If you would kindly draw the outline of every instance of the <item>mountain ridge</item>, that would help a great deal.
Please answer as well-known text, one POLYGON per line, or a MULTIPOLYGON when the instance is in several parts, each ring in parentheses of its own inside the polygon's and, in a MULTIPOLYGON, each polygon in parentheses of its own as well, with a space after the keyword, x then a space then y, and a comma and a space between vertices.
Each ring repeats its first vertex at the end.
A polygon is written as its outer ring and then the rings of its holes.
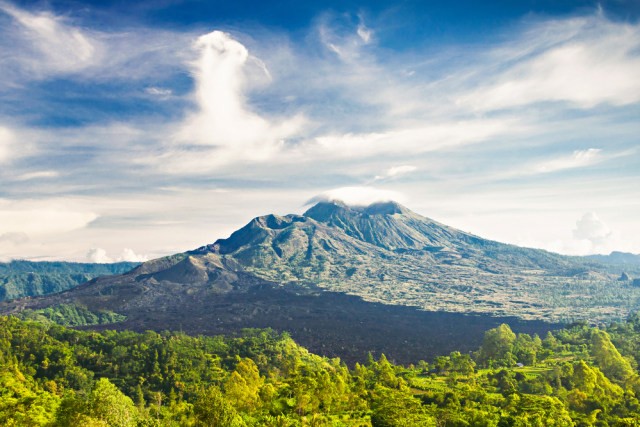
POLYGON ((614 251, 606 255, 598 254, 588 255, 587 258, 600 262, 605 263, 617 265, 623 265, 640 266, 640 254, 635 254, 627 252, 614 251))
MULTIPOLYGON (((412 334, 418 330, 428 338, 429 316, 442 312, 482 315, 489 319, 512 316, 526 321, 567 322, 582 320, 601 322, 625 318, 640 303, 640 289, 618 280, 620 273, 593 261, 495 242, 453 228, 419 215, 396 203, 384 203, 355 207, 338 202, 319 202, 301 215, 264 215, 255 218, 229 236, 193 250, 146 262, 125 274, 94 279, 74 289, 52 296, 0 304, 0 313, 11 313, 27 308, 37 309, 57 304, 77 304, 96 310, 107 310, 126 315, 128 319, 119 327, 139 330, 184 328, 194 333, 224 333, 244 327, 265 327, 293 331, 296 339, 319 351, 317 343, 327 343, 338 355, 356 335, 376 331, 406 342, 415 340, 421 351, 428 351, 429 344, 412 334)), ((387 353, 401 343, 384 338, 379 347, 387 353)), ((358 344, 357 352, 368 352, 369 339, 358 344)))
POLYGON ((60 261, 40 261, 14 260, 7 263, 0 263, 0 301, 32 296, 36 296, 59 292, 75 287, 97 276, 124 273, 130 270, 140 263, 134 262, 122 262, 106 264, 70 262, 60 261))

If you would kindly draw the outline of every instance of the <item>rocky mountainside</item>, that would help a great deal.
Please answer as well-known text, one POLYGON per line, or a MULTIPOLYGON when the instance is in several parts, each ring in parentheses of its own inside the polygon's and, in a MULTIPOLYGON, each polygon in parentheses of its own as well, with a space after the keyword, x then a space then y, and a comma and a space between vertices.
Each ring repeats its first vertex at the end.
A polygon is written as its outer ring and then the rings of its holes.
POLYGON ((256 218, 230 236, 192 251, 146 262, 126 274, 95 279, 72 290, 53 296, 0 304, 0 313, 64 304, 79 304, 92 309, 113 311, 128 316, 121 327, 137 329, 179 329, 199 333, 222 333, 244 327, 271 327, 291 331, 300 342, 325 355, 322 345, 343 356, 351 345, 357 351, 393 349, 417 354, 411 346, 421 346, 422 355, 433 343, 423 343, 425 336, 433 341, 433 328, 439 328, 442 343, 465 341, 453 339, 456 330, 498 321, 495 316, 513 316, 521 319, 554 322, 582 319, 602 321, 625 317, 640 301, 640 289, 618 279, 620 274, 589 260, 518 247, 484 239, 425 218, 396 203, 378 203, 363 207, 348 206, 339 202, 320 202, 301 215, 267 215, 256 218), (494 316, 480 319, 459 315, 456 326, 442 324, 442 316, 428 312, 471 313, 494 316))
POLYGON ((563 320, 586 319, 594 320, 618 316, 623 318, 629 308, 629 291, 635 295, 635 291, 615 282, 620 272, 613 272, 588 259, 564 256, 540 250, 523 248, 480 238, 421 216, 394 202, 378 203, 364 207, 351 207, 339 202, 320 202, 302 215, 269 215, 256 218, 229 237, 184 255, 190 257, 185 263, 193 263, 201 257, 213 257, 233 271, 239 270, 279 284, 311 288, 315 287, 356 295, 370 301, 419 307, 428 310, 489 313, 495 315, 513 315, 527 319, 563 320), (603 305, 604 295, 608 301, 603 305))

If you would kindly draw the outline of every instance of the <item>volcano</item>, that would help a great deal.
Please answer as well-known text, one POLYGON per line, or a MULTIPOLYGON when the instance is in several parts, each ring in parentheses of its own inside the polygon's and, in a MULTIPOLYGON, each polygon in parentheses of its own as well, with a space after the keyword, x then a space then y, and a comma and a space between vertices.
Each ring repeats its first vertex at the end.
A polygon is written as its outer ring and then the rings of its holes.
POLYGON ((368 351, 389 353, 399 361, 413 361, 451 349, 458 349, 476 345, 467 335, 482 336, 482 331, 508 319, 514 330, 543 331, 555 323, 584 319, 594 322, 626 317, 631 293, 638 290, 616 279, 621 275, 591 260, 505 244, 469 234, 420 215, 395 202, 376 203, 366 206, 351 206, 338 201, 322 201, 301 215, 260 215, 226 238, 187 252, 149 261, 126 273, 94 279, 78 287, 60 294, 1 303, 0 311, 5 314, 27 309, 36 309, 63 303, 79 304, 93 310, 110 310, 128 316, 125 322, 108 327, 136 329, 179 329, 194 333, 227 333, 247 327, 270 327, 291 332, 295 339, 319 353, 357 359, 368 351))

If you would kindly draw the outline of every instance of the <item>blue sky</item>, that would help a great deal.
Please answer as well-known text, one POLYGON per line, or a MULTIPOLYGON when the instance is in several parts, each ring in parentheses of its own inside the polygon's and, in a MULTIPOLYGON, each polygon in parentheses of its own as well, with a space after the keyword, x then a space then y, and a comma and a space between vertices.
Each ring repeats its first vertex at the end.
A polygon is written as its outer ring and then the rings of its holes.
POLYGON ((302 213, 306 202, 319 195, 360 203, 393 198, 424 215, 484 237, 571 254, 603 253, 618 250, 640 253, 640 119, 640 2, 626 1, 382 2, 321 2, 92 1, 0 2, 0 259, 141 260, 190 249, 223 237, 261 213, 302 213))

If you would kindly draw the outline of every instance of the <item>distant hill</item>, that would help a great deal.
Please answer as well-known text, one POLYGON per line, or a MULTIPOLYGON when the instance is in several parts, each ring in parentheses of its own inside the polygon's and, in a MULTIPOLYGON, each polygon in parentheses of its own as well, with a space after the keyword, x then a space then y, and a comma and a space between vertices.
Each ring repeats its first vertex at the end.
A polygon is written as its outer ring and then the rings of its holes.
POLYGON ((139 263, 124 262, 109 264, 57 262, 12 261, 8 263, 0 263, 0 301, 10 300, 27 296, 37 296, 60 292, 69 289, 96 277, 101 276, 124 273, 136 267, 139 263))
POLYGON ((126 316, 126 320, 108 327, 139 330, 179 329, 187 332, 210 334, 228 333, 248 327, 270 327, 291 332, 296 340, 320 354, 355 358, 369 351, 384 352, 404 361, 418 360, 430 352, 442 352, 449 348, 462 348, 473 328, 489 329, 506 316, 523 321, 515 329, 543 332, 553 326, 540 322, 603 321, 626 318, 640 300, 640 288, 619 279, 621 273, 596 261, 500 243, 469 234, 419 215, 394 202, 355 207, 338 202, 320 202, 301 215, 268 215, 255 218, 230 236, 195 250, 149 261, 124 274, 98 278, 61 294, 0 304, 0 314, 75 303, 92 311, 106 310, 126 316))
POLYGON ((586 257, 590 259, 598 262, 610 264, 621 265, 627 265, 640 267, 640 254, 635 254, 623 252, 614 251, 607 255, 590 255, 586 257))

